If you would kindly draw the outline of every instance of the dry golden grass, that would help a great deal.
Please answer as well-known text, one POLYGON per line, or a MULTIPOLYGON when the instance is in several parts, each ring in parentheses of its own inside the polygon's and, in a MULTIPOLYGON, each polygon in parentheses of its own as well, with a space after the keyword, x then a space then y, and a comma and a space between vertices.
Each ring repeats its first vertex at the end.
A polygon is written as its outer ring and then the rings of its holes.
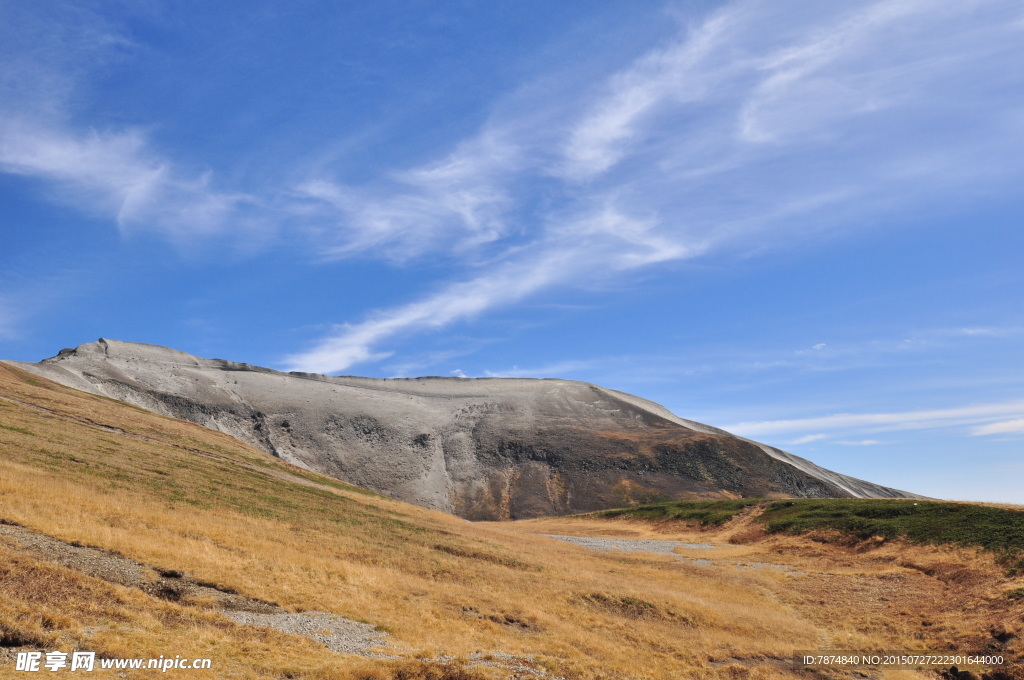
MULTIPOLYGON (((469 680, 475 676, 502 677, 495 669, 444 667, 421 660, 493 652, 533 656, 548 672, 568 678, 798 678, 786 661, 795 649, 812 649, 841 642, 872 647, 914 648, 920 626, 878 624, 869 614, 839 613, 834 609, 859 578, 878 579, 893 573, 914 583, 947 583, 926 572, 930 553, 909 551, 895 556, 788 537, 760 538, 752 547, 726 544, 743 527, 729 526, 713 536, 679 526, 571 519, 481 525, 386 499, 287 465, 224 435, 50 383, 0 363, 0 518, 61 539, 108 549, 161 568, 188 571, 198 579, 294 610, 325 610, 387 630, 404 661, 383 662, 336 654, 306 639, 236 625, 197 603, 169 603, 4 549, 9 572, 0 606, 0 626, 12 635, 43 646, 60 641, 113 656, 157 656, 170 653, 212 658, 217 678, 403 678, 407 680, 469 680), (595 553, 535 535, 543 533, 713 540, 727 547, 702 554, 722 561, 721 568, 700 567, 668 557, 595 553), (828 599, 815 583, 825 577, 790 578, 778 570, 737 568, 728 562, 745 560, 783 563, 832 574, 828 599), (36 581, 63 585, 31 588, 36 581)), ((963 592, 965 605, 978 589, 1010 587, 985 558, 974 555, 970 573, 984 584, 963 592)), ((960 628, 942 618, 942 634, 951 640, 970 639, 995 610, 983 606, 960 628)), ((906 603, 915 617, 932 610, 912 597, 906 603)), ((922 585, 913 596, 931 597, 940 592, 922 585)), ((1022 609, 1005 598, 1007 617, 1022 609)), ((890 672, 892 678, 924 677, 910 672, 890 672)))
MULTIPOLYGON (((239 626, 213 613, 149 597, 134 589, 112 585, 65 568, 18 554, 7 547, 0 546, 0 634, 6 637, 5 646, 24 646, 28 649, 65 651, 80 650, 94 651, 102 658, 154 658, 176 654, 213 660, 211 670, 188 671, 188 678, 264 678, 269 667, 294 676, 329 679, 344 671, 344 661, 323 654, 320 646, 306 639, 287 636, 275 631, 239 626)), ((97 665, 89 677, 109 678, 122 677, 123 671, 103 670, 97 665)), ((133 678, 168 677, 156 670, 133 671, 133 678)), ((12 670, 13 664, 5 663, 0 676, 12 670)))
POLYGON ((1006 597, 1024 585, 1024 577, 1010 577, 989 552, 946 546, 909 545, 901 541, 859 541, 823 532, 801 536, 769 534, 749 516, 723 527, 706 529, 677 522, 655 522, 620 519, 610 520, 579 517, 538 519, 504 525, 505 530, 526 533, 568 534, 638 539, 654 538, 716 544, 709 550, 676 549, 684 557, 712 559, 722 572, 757 563, 784 565, 805 575, 792 579, 765 570, 759 579, 762 586, 818 628, 820 648, 863 650, 928 650, 936 652, 997 653, 1007 657, 1009 677, 1024 677, 1024 600, 1006 597))

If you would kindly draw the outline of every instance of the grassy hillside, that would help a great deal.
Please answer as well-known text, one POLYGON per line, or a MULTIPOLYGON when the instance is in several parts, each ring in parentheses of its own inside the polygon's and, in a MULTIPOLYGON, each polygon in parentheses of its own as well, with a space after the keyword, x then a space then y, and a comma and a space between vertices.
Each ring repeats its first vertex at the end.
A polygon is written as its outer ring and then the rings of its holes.
MULTIPOLYGON (((789 657, 798 649, 877 649, 993 650, 1024 660, 1018 633, 1024 626, 1024 579, 1008 577, 987 555, 959 547, 830 545, 787 533, 811 528, 812 506, 732 501, 666 505, 614 513, 619 518, 570 518, 479 525, 405 504, 296 468, 219 433, 45 381, 0 363, 0 677, 12 676, 17 651, 88 650, 107 658, 182 656, 212 659, 209 671, 96 671, 89 677, 459 680, 490 678, 597 680, 693 678, 770 680, 811 677, 794 669, 789 657), (305 636, 235 622, 226 616, 237 599, 291 613, 324 612, 371 624, 389 635, 385 659, 338 653, 305 636), (698 540, 700 547, 659 555, 592 551, 537 534, 698 540), (107 572, 93 570, 96 559, 109 561, 107 572), (192 589, 165 586, 171 582, 195 584, 192 589)), ((926 680, 932 673, 890 669, 867 676, 884 680, 926 680)), ((854 671, 813 676, 854 679, 854 671)))
MULTIPOLYGON (((563 678, 737 677, 734 666, 713 662, 741 653, 750 659, 786 657, 792 650, 817 644, 816 625, 779 602, 757 582, 737 575, 722 577, 683 565, 619 555, 590 556, 572 545, 484 526, 389 500, 288 465, 216 432, 58 386, 0 363, 0 520, 68 543, 110 550, 166 574, 183 573, 220 591, 273 603, 291 612, 322 611, 369 623, 388 633, 396 660, 376 660, 336 653, 304 637, 234 623, 219 613, 220 602, 200 596, 172 597, 110 582, 58 564, 0 535, 0 675, 13 668, 13 654, 20 650, 91 650, 108 657, 194 656, 212 658, 213 670, 178 672, 177 678, 430 678, 510 677, 511 670, 477 664, 461 672, 433 661, 444 657, 484 659, 518 654, 539 671, 563 678)), ((756 672, 758 678, 793 677, 775 661, 756 672)), ((151 677, 141 670, 127 677, 151 677)))
POLYGON ((519 522, 510 531, 651 541, 684 541, 675 551, 677 558, 725 575, 730 568, 754 575, 785 574, 785 578, 760 584, 781 603, 816 626, 820 650, 911 650, 966 654, 1000 654, 1005 661, 1001 667, 973 668, 970 675, 949 675, 949 667, 927 670, 859 669, 860 675, 842 675, 833 671, 817 677, 941 677, 959 677, 989 680, 1024 679, 1024 574, 1020 570, 1021 508, 958 503, 833 499, 760 501, 746 499, 739 501, 690 501, 663 503, 578 516, 519 522))
POLYGON ((861 539, 877 537, 937 545, 954 545, 983 548, 996 554, 999 560, 1014 574, 1024 570, 1024 510, 965 503, 871 499, 835 499, 828 502, 803 499, 771 503, 759 518, 771 532, 805 533, 811 531, 830 530, 861 539))
POLYGON ((759 503, 757 499, 678 501, 649 504, 594 513, 595 517, 649 520, 660 520, 690 522, 706 527, 720 526, 731 520, 740 512, 759 503))
POLYGON ((596 513, 597 517, 692 522, 708 528, 720 526, 732 520, 743 511, 754 506, 762 506, 752 521, 763 524, 769 533, 805 534, 811 532, 832 531, 855 539, 901 539, 914 543, 982 548, 993 553, 1012 575, 1024 572, 1024 510, 980 504, 894 499, 796 499, 770 502, 753 499, 720 501, 682 501, 662 503, 596 513))

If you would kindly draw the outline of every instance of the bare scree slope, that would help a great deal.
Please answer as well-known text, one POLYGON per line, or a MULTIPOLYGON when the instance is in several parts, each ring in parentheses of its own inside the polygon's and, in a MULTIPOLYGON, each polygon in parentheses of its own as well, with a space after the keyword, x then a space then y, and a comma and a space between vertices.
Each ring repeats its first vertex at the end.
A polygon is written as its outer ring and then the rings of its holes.
POLYGON ((37 363, 16 363, 19 367, 68 386, 121 400, 153 411, 220 430, 294 464, 410 502, 473 519, 509 519, 587 511, 664 498, 752 496, 839 497, 912 497, 907 493, 835 473, 786 452, 732 435, 720 429, 679 418, 655 403, 628 394, 581 382, 554 379, 456 378, 379 379, 287 373, 230 361, 203 359, 165 347, 101 339, 37 363))

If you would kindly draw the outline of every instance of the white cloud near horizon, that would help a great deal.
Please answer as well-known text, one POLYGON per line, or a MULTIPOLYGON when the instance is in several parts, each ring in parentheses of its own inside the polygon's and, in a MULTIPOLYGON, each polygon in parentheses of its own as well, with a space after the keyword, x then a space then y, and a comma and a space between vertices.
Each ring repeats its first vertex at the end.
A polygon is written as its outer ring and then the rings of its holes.
POLYGON ((564 376, 571 373, 591 370, 596 366, 602 365, 603 362, 592 360, 568 360, 531 368, 522 368, 515 366, 509 369, 497 371, 485 370, 482 377, 505 378, 548 378, 555 377, 565 379, 564 376))
POLYGON ((817 434, 811 434, 800 437, 787 443, 790 445, 800 445, 822 440, 828 438, 828 435, 819 433, 817 434))
POLYGON ((332 336, 321 341, 311 350, 286 357, 284 363, 289 371, 323 373, 343 370, 354 363, 387 357, 388 353, 373 353, 372 346, 401 332, 439 328, 460 320, 471 318, 487 309, 516 301, 551 283, 561 269, 562 253, 549 253, 548 259, 532 263, 528 266, 507 266, 501 270, 463 283, 453 285, 430 297, 374 315, 362 323, 340 326, 332 336))
POLYGON ((1024 414, 1024 400, 948 408, 885 413, 837 414, 797 419, 762 421, 747 421, 724 426, 723 429, 745 436, 772 436, 805 431, 824 432, 918 430, 990 423, 973 429, 973 434, 982 435, 1015 432, 1014 428, 1024 420, 1002 421, 1006 418, 1024 414))
POLYGON ((1000 434, 1024 434, 1024 418, 998 422, 982 426, 977 427, 972 430, 973 436, 986 436, 1000 434))

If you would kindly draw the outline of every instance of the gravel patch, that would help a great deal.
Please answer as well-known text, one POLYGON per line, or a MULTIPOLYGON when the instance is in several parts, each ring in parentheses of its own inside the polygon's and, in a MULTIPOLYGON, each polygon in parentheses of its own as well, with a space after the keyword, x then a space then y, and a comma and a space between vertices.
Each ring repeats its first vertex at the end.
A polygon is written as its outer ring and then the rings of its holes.
POLYGON ((701 567, 722 566, 733 566, 739 569, 776 569, 788 575, 799 576, 806 575, 806 572, 798 571, 787 565, 755 561, 746 561, 733 564, 706 558, 690 558, 674 552, 675 548, 696 549, 713 549, 718 547, 712 544, 650 539, 623 539, 553 535, 544 536, 573 544, 593 551, 657 554, 670 556, 701 567))
POLYGON ((494 668, 512 672, 511 680, 515 680, 531 678, 540 678, 546 680, 564 680, 563 678, 549 674, 540 668, 540 664, 534 658, 496 652, 482 653, 478 652, 469 655, 470 665, 494 668))
POLYGON ((545 535, 545 536, 570 543, 596 551, 618 551, 632 553, 646 553, 663 554, 678 556, 673 550, 676 548, 708 550, 716 548, 714 544, 650 539, 624 539, 583 537, 560 535, 545 535))
POLYGON ((386 634, 376 629, 371 625, 346 619, 337 615, 321 612, 259 614, 247 611, 231 610, 222 612, 226 617, 240 624, 274 629, 287 633, 307 637, 338 653, 352 654, 376 658, 398 658, 390 655, 368 652, 371 648, 386 645, 386 634))
MULTIPOLYGON (((466 659, 468 667, 479 667, 492 668, 512 673, 506 679, 510 680, 567 680, 559 676, 550 674, 543 670, 541 665, 534 657, 498 652, 473 652, 466 659)), ((429 662, 439 664, 443 666, 451 666, 458 663, 458 658, 448 655, 442 655, 428 659, 429 662)))

